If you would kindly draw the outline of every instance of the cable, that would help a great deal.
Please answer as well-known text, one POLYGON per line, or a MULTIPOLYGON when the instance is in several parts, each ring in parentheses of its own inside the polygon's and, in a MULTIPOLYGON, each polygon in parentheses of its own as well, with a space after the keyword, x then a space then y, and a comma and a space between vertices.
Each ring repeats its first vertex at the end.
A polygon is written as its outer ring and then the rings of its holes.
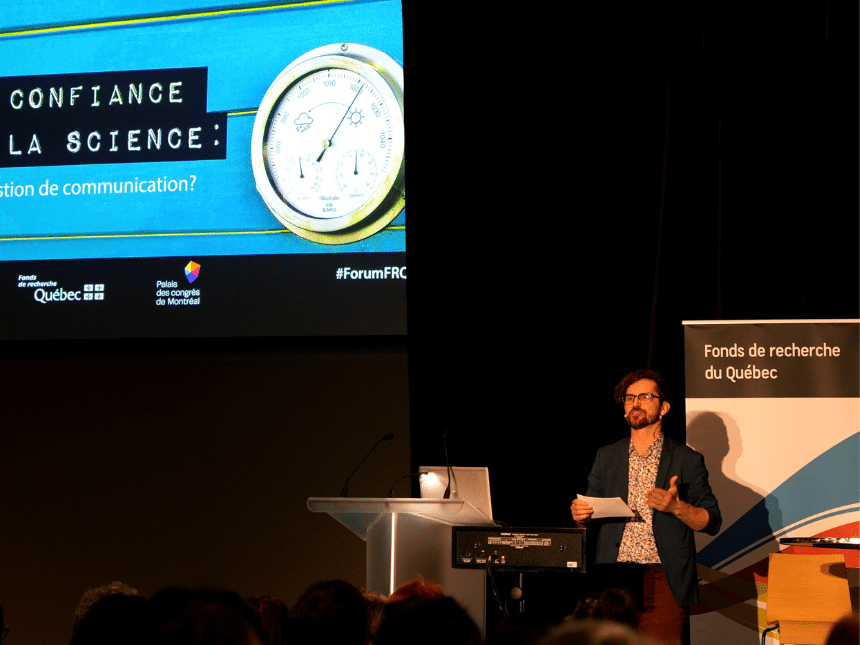
POLYGON ((506 605, 502 600, 497 587, 495 579, 493 575, 492 568, 494 557, 495 556, 489 555, 487 559, 487 574, 495 597, 504 618, 508 618, 508 613, 506 605))

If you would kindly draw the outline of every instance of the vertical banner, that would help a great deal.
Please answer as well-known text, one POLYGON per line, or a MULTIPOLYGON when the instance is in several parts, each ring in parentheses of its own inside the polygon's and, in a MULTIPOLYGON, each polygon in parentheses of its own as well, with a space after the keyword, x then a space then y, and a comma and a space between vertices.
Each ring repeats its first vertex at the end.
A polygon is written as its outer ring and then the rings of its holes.
MULTIPOLYGON (((766 624, 768 554, 781 551, 827 553, 831 549, 779 545, 782 538, 857 538, 860 525, 860 369, 858 345, 859 320, 817 321, 789 321, 685 322, 686 410, 687 443, 703 454, 723 516, 723 528, 716 537, 697 534, 698 566, 701 603, 692 609, 692 642, 698 645, 725 643, 759 643, 766 624)), ((859 551, 844 549, 852 590, 856 594, 859 551)))

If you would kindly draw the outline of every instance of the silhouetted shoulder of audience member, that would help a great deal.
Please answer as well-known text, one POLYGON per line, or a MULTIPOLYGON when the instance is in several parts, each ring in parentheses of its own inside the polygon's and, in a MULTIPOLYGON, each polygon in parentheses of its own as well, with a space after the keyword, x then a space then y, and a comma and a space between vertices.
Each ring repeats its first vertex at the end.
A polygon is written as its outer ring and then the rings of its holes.
POLYGON ((425 598, 442 598, 446 596, 440 584, 428 582, 421 577, 418 577, 400 585, 388 596, 387 603, 393 603, 398 602, 412 598, 420 597, 425 598))
POLYGON ((154 645, 263 645, 263 641, 254 623, 253 609, 244 599, 234 592, 214 589, 204 589, 196 590, 176 588, 167 588, 156 593, 150 600, 155 632, 154 645))
POLYGON ((112 583, 93 588, 87 589, 82 596, 76 610, 73 622, 73 629, 77 629, 77 626, 92 606, 103 597, 115 595, 138 596, 138 591, 134 588, 119 581, 114 581, 112 583))
POLYGON ((288 638, 289 645, 366 645, 370 636, 370 622, 367 602, 360 590, 348 582, 340 580, 318 582, 305 590, 290 612, 290 620, 288 638))
POLYGON ((148 600, 137 595, 114 594, 103 597, 90 606, 74 631, 70 645, 115 645, 119 643, 126 645, 150 645, 152 641, 151 619, 149 614, 148 600))
POLYGON ((375 645, 479 645, 481 641, 481 632, 469 614, 451 597, 431 598, 417 597, 387 605, 385 616, 376 635, 375 645))
POLYGON ((600 618, 623 623, 635 628, 639 625, 640 612, 635 598, 629 591, 619 588, 610 588, 603 591, 589 593, 580 600, 571 616, 578 619, 587 618, 600 618))
POLYGON ((547 632, 553 624, 549 619, 539 614, 531 614, 524 612, 510 615, 492 628, 484 641, 484 645, 535 645, 547 632))
POLYGON ((853 614, 848 614, 837 622, 832 629, 827 640, 827 645, 857 645, 860 640, 860 619, 858 619, 858 612, 854 610, 853 614))
POLYGON ((646 635, 641 634, 629 625, 609 620, 591 618, 587 619, 569 619, 550 629, 546 636, 538 641, 538 645, 659 645, 658 641, 646 635))
POLYGON ((252 596, 246 600, 254 611, 255 624, 263 639, 263 645, 282 645, 286 643, 287 626, 289 619, 289 609, 283 601, 277 598, 268 596, 252 596))

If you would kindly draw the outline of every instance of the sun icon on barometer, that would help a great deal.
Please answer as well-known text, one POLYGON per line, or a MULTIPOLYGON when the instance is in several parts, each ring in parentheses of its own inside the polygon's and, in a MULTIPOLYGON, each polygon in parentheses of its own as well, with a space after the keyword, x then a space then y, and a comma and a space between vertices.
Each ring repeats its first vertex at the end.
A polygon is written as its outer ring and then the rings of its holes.
POLYGON ((361 110, 355 109, 349 114, 350 125, 357 127, 362 123, 362 117, 361 110))

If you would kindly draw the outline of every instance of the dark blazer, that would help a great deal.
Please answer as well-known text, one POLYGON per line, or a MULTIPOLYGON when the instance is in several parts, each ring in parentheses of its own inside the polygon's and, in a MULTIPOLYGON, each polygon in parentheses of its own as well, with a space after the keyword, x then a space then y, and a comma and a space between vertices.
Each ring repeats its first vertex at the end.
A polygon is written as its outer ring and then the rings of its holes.
MULTIPOLYGON (((703 456, 691 448, 665 436, 655 483, 658 488, 668 489, 671 478, 678 474, 679 498, 697 507, 707 509, 709 521, 703 532, 713 536, 720 530, 722 520, 717 501, 711 490, 703 456)), ((679 606, 686 607, 698 603, 694 531, 671 514, 654 511, 653 526, 657 550, 664 568, 668 584, 679 606)), ((628 469, 630 438, 626 438, 598 450, 592 470, 588 478, 588 496, 601 497, 619 497, 628 502, 628 469)), ((624 520, 594 520, 593 527, 597 531, 596 564, 616 563, 625 524, 624 520)))

